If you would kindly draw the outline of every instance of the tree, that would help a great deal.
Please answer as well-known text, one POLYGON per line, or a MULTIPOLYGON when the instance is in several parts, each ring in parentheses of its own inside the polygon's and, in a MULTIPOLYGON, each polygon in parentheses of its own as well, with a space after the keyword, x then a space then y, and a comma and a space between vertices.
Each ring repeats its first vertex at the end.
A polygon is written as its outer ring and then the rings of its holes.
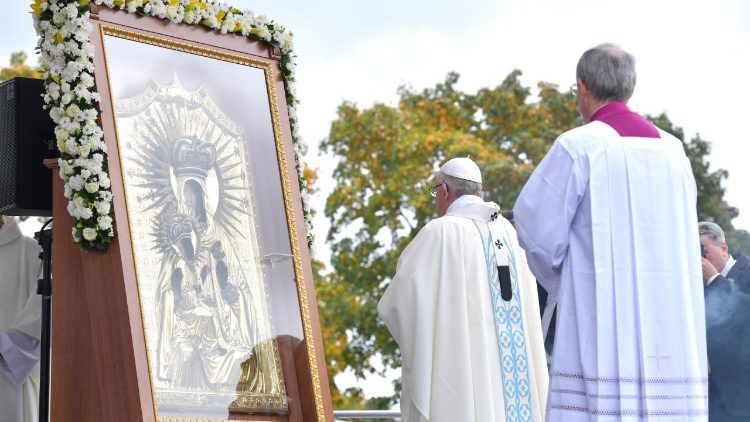
MULTIPOLYGON (((538 97, 532 97, 531 89, 520 84, 521 72, 517 70, 510 73, 498 86, 469 93, 457 89, 458 75, 450 72, 442 83, 421 91, 400 87, 397 107, 378 103, 364 110, 347 101, 340 105, 328 137, 321 144, 322 151, 340 159, 333 173, 336 187, 327 199, 325 213, 332 223, 327 239, 332 251, 331 272, 317 275, 317 288, 334 407, 355 408, 365 406, 381 408, 389 406, 397 397, 377 397, 366 403, 361 389, 337 390, 333 377, 346 370, 352 370, 358 378, 379 371, 374 359, 381 360, 385 368, 397 368, 400 364, 397 346, 377 316, 377 304, 395 270, 398 257, 407 244, 434 215, 433 199, 426 194, 438 165, 450 157, 470 155, 482 169, 486 196, 508 210, 512 207, 524 183, 559 134, 582 123, 573 96, 548 83, 538 83, 538 97)), ((730 226, 738 211, 724 202, 721 184, 728 174, 723 170, 709 172, 707 158, 711 144, 697 136, 684 145, 696 175, 699 194, 698 210, 701 218, 712 217, 730 226)), ((651 118, 658 125, 684 139, 681 129, 673 125, 665 114, 651 118)), ((396 392, 401 387, 396 380, 396 392)))
MULTIPOLYGON (((554 135, 572 127, 577 123, 574 97, 560 93, 553 85, 539 84, 540 100, 529 104, 530 90, 519 83, 520 71, 514 71, 497 87, 469 95, 457 89, 458 75, 451 72, 441 84, 418 92, 405 87, 399 89, 400 100, 397 107, 379 104, 363 110, 348 101, 340 105, 337 118, 332 124, 329 137, 320 145, 323 151, 341 159, 334 172, 336 187, 327 200, 325 213, 332 223, 327 240, 332 249, 332 272, 317 284, 330 378, 349 368, 360 378, 367 372, 377 372, 371 357, 378 355, 387 369, 400 366, 397 346, 377 316, 377 303, 394 272, 398 257, 408 242, 434 214, 433 199, 426 194, 437 164, 452 156, 469 155, 483 167, 488 195, 510 209, 523 183, 554 140, 554 135)), ((335 406, 363 406, 361 391, 351 390, 341 393, 333 386, 335 406)), ((379 408, 393 402, 392 397, 378 399, 379 408)))
POLYGON ((686 153, 690 161, 698 191, 698 204, 697 209, 699 221, 712 221, 721 226, 725 233, 731 251, 736 250, 750 252, 750 234, 745 230, 738 230, 733 226, 732 221, 739 213, 738 209, 729 205, 724 198, 725 189, 721 186, 729 175, 728 171, 721 169, 710 171, 710 164, 708 160, 711 150, 711 143, 697 134, 689 141, 685 141, 684 131, 679 127, 673 124, 664 113, 657 116, 645 116, 659 127, 675 136, 683 142, 686 153))
POLYGON ((28 66, 25 62, 28 56, 24 51, 11 53, 10 64, 8 67, 4 67, 0 69, 0 80, 3 80, 15 77, 27 77, 40 79, 42 76, 42 72, 39 67, 35 68, 28 66))

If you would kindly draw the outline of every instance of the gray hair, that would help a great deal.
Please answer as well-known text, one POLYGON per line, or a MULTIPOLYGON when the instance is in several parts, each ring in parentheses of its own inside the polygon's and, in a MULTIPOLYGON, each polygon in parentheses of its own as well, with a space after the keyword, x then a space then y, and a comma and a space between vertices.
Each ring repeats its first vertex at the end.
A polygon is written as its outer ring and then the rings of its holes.
POLYGON ((716 245, 721 245, 721 243, 725 241, 725 236, 724 232, 721 227, 717 224, 712 222, 699 222, 699 236, 706 236, 716 245))
POLYGON ((459 178, 441 173, 443 177, 443 181, 453 193, 454 198, 458 198, 464 195, 473 195, 482 197, 482 184, 464 179, 459 178))
POLYGON ((605 43, 587 50, 578 61, 576 72, 576 77, 584 83, 595 100, 602 101, 616 101, 627 102, 633 94, 636 82, 635 57, 615 44, 605 43))

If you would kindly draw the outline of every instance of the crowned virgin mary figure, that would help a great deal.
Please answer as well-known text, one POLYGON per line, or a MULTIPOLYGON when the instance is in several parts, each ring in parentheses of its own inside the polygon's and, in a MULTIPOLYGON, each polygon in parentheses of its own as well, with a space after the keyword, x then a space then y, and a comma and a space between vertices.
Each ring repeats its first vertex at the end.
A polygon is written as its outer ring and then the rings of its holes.
MULTIPOLYGON (((214 146, 195 137, 177 139, 172 146, 172 180, 176 204, 165 209, 165 218, 170 220, 168 238, 175 253, 164 258, 173 261, 164 267, 171 269, 171 274, 162 274, 157 301, 161 305, 158 365, 160 377, 169 381, 171 387, 193 389, 210 388, 223 391, 235 390, 244 362, 252 363, 255 358, 253 349, 260 341, 250 286, 231 250, 232 240, 223 227, 215 223, 208 179, 217 182, 215 165, 216 153, 214 146)), ((252 391, 263 391, 262 374, 256 370, 247 371, 251 382, 244 384, 252 391)))

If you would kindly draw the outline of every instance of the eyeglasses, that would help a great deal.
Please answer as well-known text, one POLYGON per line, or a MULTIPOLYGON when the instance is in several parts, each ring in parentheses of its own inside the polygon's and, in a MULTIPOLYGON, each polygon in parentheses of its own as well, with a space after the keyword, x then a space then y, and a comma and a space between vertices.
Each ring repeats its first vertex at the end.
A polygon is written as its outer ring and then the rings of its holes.
POLYGON ((569 92, 575 96, 577 96, 578 91, 578 87, 576 82, 575 84, 571 85, 569 90, 571 91, 569 92))
POLYGON ((430 196, 435 197, 436 197, 437 192, 437 188, 442 185, 446 183, 444 182, 439 184, 438 184, 429 188, 429 192, 430 196))

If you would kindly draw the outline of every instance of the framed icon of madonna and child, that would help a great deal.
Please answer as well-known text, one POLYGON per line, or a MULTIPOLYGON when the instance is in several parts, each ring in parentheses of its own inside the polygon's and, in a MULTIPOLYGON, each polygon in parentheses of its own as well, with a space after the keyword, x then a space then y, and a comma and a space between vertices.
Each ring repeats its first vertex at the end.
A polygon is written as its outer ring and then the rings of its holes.
POLYGON ((102 95, 101 109, 115 196, 121 183, 125 213, 117 215, 119 237, 127 236, 132 258, 150 392, 155 418, 161 420, 327 420, 331 414, 305 231, 279 58, 269 44, 231 35, 234 39, 199 28, 168 32, 174 25, 107 9, 99 13, 91 40, 100 47, 104 73, 97 67, 97 85, 102 95))

